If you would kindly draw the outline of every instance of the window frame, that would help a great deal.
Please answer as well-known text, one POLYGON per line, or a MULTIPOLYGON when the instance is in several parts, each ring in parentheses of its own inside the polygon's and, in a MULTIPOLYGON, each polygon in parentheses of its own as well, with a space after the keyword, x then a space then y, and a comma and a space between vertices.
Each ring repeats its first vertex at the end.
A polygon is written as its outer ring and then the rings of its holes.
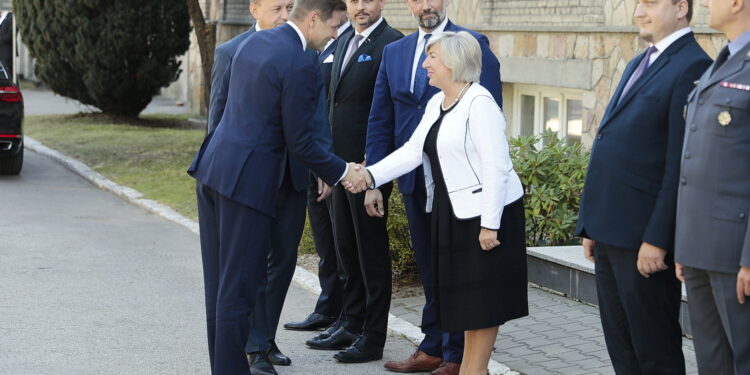
POLYGON ((544 86, 524 84, 515 84, 513 91, 513 113, 518 115, 513 116, 512 127, 512 133, 513 137, 517 137, 521 134, 522 114, 522 96, 534 96, 534 114, 533 135, 540 135, 544 130, 544 119, 543 106, 544 98, 547 98, 560 101, 559 116, 561 124, 557 137, 567 141, 568 135, 568 109, 567 100, 577 100, 583 102, 583 93, 581 90, 544 86))

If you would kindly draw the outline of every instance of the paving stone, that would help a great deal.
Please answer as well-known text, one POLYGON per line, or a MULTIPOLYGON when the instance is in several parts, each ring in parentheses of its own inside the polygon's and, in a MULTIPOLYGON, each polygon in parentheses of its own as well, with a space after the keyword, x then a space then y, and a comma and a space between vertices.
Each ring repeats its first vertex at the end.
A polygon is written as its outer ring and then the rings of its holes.
MULTIPOLYGON (((580 375, 592 374, 603 375, 614 375, 602 331, 598 308, 531 286, 528 290, 529 309, 530 315, 507 323, 500 328, 492 358, 514 370, 526 375, 571 374, 580 375)), ((409 306, 414 301, 394 300, 392 311, 401 313, 396 315, 418 324, 422 305, 409 306)), ((683 338, 683 348, 688 374, 697 374, 692 340, 683 338)))

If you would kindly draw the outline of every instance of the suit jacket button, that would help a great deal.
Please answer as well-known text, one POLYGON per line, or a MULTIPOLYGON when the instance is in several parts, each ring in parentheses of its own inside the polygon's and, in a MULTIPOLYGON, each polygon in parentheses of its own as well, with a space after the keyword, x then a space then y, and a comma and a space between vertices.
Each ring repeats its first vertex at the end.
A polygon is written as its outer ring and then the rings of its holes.
POLYGON ((690 159, 691 155, 691 153, 689 152, 685 152, 685 156, 684 154, 685 159, 690 159))
POLYGON ((424 107, 420 105, 416 108, 419 110, 422 110, 423 108, 424 107))
POLYGON ((596 138, 597 139, 602 139, 602 134, 598 134, 596 138))
POLYGON ((746 215, 744 212, 741 212, 739 215, 739 219, 744 219, 746 215))
POLYGON ((694 132, 697 130, 697 125, 695 124, 691 124, 690 129, 693 133, 694 132))
POLYGON ((681 185, 686 185, 687 182, 685 177, 683 177, 685 176, 681 177, 680 181, 681 185))

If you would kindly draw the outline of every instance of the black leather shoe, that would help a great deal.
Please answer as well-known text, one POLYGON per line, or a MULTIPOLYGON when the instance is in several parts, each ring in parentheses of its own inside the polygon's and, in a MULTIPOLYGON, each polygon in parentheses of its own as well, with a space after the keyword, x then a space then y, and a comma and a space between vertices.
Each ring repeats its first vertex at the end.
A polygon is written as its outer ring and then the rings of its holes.
POLYGON ((332 335, 340 328, 344 326, 345 321, 340 319, 338 319, 321 333, 313 338, 312 340, 316 340, 318 341, 323 340, 328 338, 332 335))
POLYGON ((265 353, 261 352, 258 352, 249 354, 250 368, 250 374, 253 375, 278 375, 278 374, 265 353))
POLYGON ((368 343, 367 337, 363 336, 353 345, 344 351, 342 351, 334 355, 334 358, 341 362, 348 363, 363 363, 382 359, 383 355, 383 346, 368 343))
POLYGON ((327 338, 322 340, 308 340, 306 343, 310 348, 320 350, 339 350, 344 349, 350 346, 358 339, 359 335, 349 332, 343 327, 337 330, 334 334, 327 338))
POLYGON ((271 341, 271 346, 267 353, 268 360, 274 365, 279 366, 287 366, 291 365, 291 359, 282 353, 276 345, 275 341, 271 341))
POLYGON ((313 312, 304 320, 300 322, 293 322, 285 323, 284 326, 285 329, 293 330, 308 331, 312 331, 326 328, 337 319, 334 317, 329 317, 313 312))

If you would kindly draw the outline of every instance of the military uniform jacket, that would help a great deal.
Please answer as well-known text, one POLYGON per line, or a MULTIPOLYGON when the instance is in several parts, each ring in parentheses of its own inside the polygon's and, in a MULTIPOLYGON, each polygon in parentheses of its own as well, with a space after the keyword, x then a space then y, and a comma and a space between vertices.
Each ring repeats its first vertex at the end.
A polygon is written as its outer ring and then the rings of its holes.
POLYGON ((689 94, 686 109, 686 129, 684 142, 678 198, 676 229, 676 261, 686 266, 715 271, 736 273, 740 266, 750 267, 750 232, 747 225, 750 202, 750 43, 732 56, 712 75, 713 64, 704 74, 693 91, 689 94))

